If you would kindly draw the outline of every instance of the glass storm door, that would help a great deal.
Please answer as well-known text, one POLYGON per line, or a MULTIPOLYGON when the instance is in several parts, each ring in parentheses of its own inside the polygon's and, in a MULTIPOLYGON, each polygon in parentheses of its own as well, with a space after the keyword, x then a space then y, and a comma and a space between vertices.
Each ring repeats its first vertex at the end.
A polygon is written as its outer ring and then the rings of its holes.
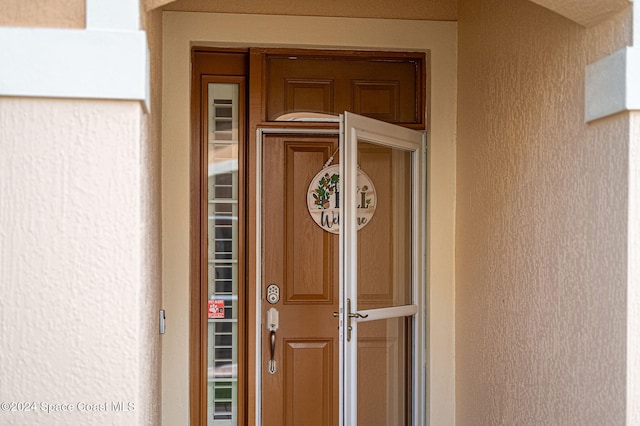
POLYGON ((259 129, 257 182, 258 224, 257 318, 256 348, 260 348, 256 393, 256 416, 262 426, 355 426, 422 425, 424 403, 422 346, 423 320, 420 310, 424 282, 423 263, 424 208, 423 204, 425 151, 422 133, 345 112, 339 130, 287 129, 259 129))
POLYGON ((423 133, 349 113, 345 113, 343 119, 343 134, 340 149, 343 203, 340 229, 342 301, 341 305, 343 368, 341 380, 344 393, 342 411, 343 425, 423 425, 424 387, 423 341, 422 290, 424 286, 424 196, 424 165, 425 153, 423 133))

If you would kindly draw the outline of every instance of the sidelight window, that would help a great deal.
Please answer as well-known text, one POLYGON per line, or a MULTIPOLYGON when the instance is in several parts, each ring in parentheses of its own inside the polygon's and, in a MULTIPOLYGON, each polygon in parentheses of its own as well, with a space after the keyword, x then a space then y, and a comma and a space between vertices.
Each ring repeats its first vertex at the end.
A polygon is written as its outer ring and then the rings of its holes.
POLYGON ((238 424, 238 288, 238 162, 239 128, 238 112, 239 84, 208 83, 207 124, 208 153, 207 175, 208 185, 207 194, 208 224, 207 329, 207 424, 213 426, 230 426, 238 424))

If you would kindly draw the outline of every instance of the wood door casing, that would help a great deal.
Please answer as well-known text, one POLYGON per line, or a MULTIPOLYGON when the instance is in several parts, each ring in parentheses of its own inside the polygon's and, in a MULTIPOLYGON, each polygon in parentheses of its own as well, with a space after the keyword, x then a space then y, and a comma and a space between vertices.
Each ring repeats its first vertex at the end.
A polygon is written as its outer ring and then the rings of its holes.
POLYGON ((270 357, 270 342, 268 329, 262 328, 262 417, 264 426, 300 425, 321 426, 338 424, 338 381, 339 362, 338 319, 331 314, 338 309, 338 273, 338 236, 324 231, 313 220, 307 210, 306 195, 310 181, 337 147, 337 137, 281 135, 266 135, 263 141, 262 190, 262 295, 266 294, 266 286, 276 283, 280 288, 280 301, 273 306, 263 299, 262 314, 274 306, 279 312, 279 326, 276 336, 276 352, 277 372, 272 375, 267 373, 267 363, 270 357))
MULTIPOLYGON (((189 425, 194 426, 207 425, 207 389, 208 371, 207 364, 208 258, 208 228, 207 191, 208 185, 207 122, 207 84, 213 82, 242 83, 242 94, 246 89, 246 78, 249 68, 249 57, 247 49, 216 49, 193 47, 191 53, 191 112, 190 223, 190 273, 189 366, 190 377, 189 390, 189 425)), ((247 379, 252 372, 247 353, 247 335, 251 327, 246 315, 247 309, 252 307, 245 302, 251 298, 244 284, 246 280, 244 265, 248 257, 245 241, 246 225, 250 220, 246 218, 245 192, 240 190, 238 200, 239 211, 238 244, 238 283, 238 377, 238 424, 246 424, 251 420, 247 410, 251 381, 247 379)), ((247 116, 243 113, 240 118, 238 164, 238 187, 246 187, 245 146, 247 116)), ((243 112, 246 108, 245 96, 241 94, 239 108, 243 112)))
MULTIPOLYGON (((256 359, 261 351, 252 344, 263 330, 256 329, 256 315, 260 307, 256 305, 256 285, 258 265, 264 263, 254 248, 263 242, 257 240, 256 219, 257 211, 263 207, 255 203, 257 174, 256 131, 258 127, 337 128, 337 123, 310 123, 268 122, 266 115, 267 92, 266 69, 263 52, 288 54, 293 50, 300 53, 300 49, 234 49, 194 47, 192 51, 192 69, 191 126, 192 130, 190 206, 191 210, 190 249, 191 304, 190 327, 190 425, 206 425, 206 336, 203 317, 206 313, 206 296, 203 292, 206 258, 200 255, 204 249, 203 232, 205 228, 202 191, 206 186, 206 162, 203 157, 202 131, 203 123, 201 96, 202 76, 243 76, 249 79, 246 144, 242 148, 239 161, 241 185, 242 223, 239 236, 241 257, 238 270, 245 275, 239 279, 244 293, 240 306, 245 311, 241 315, 242 329, 239 342, 241 357, 238 367, 239 375, 238 424, 256 424, 256 359)), ((290 355, 279 345, 276 357, 285 356, 292 362, 292 355, 303 350, 310 354, 307 360, 313 360, 312 354, 322 354, 320 359, 326 359, 324 353, 330 349, 332 353, 338 350, 338 340, 317 339, 314 344, 305 340, 291 341, 290 355)), ((418 104, 417 124, 402 124, 407 127, 424 129, 427 125, 425 110, 429 79, 425 78, 429 65, 429 54, 421 53, 424 62, 420 85, 412 96, 418 104)), ((317 51, 326 56, 332 54, 337 57, 361 57, 375 55, 416 55, 392 52, 317 51)), ((314 293, 313 300, 325 300, 328 314, 337 309, 337 286, 329 298, 314 293)), ((383 297, 384 283, 376 283, 376 291, 370 292, 372 305, 388 296, 383 297)), ((334 355, 331 359, 332 365, 323 368, 332 369, 333 386, 337 386, 338 358, 334 355)), ((338 274, 337 242, 332 245, 333 267, 338 274)), ((325 158, 332 153, 338 141, 334 141, 331 149, 321 150, 325 158)), ((398 258, 402 257, 401 252, 387 248, 387 252, 398 258)), ((338 320, 330 317, 331 328, 337 332, 338 320)), ((300 92, 290 99, 294 102, 306 101, 300 97, 300 92)), ((294 297, 299 299, 303 293, 293 287, 294 297)), ((289 266, 295 259, 295 251, 290 253, 289 266)), ((337 402, 334 402, 333 417, 337 418, 337 402)), ((337 390, 329 397, 337 401, 337 390)), ((269 359, 262 347, 263 361, 269 359)), ((312 169, 318 171, 322 164, 316 164, 312 169)), ((376 346, 383 347, 385 342, 381 339, 376 346)), ((337 285, 337 275, 331 285, 337 285)), ((284 368, 280 358, 279 369, 284 368)), ((314 365, 321 365, 315 361, 309 362, 314 365)), ((289 419, 296 413, 289 413, 289 419)))

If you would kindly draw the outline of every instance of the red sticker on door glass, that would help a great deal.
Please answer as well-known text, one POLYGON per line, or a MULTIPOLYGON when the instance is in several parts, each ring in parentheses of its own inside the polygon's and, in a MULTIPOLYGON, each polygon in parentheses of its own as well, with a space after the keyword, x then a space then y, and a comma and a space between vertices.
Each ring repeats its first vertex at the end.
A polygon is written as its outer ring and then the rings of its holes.
POLYGON ((224 319, 224 300, 208 300, 208 318, 219 319, 224 319))

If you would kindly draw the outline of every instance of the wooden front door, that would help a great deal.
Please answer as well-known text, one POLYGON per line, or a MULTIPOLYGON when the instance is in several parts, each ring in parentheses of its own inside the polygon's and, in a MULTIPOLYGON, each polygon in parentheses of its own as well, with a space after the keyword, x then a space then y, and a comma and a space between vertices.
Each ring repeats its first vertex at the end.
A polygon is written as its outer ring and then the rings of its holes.
POLYGON ((262 425, 269 426, 321 426, 338 425, 339 389, 338 385, 339 353, 338 319, 332 313, 338 311, 339 299, 339 235, 323 231, 312 219, 307 209, 307 191, 311 180, 338 147, 338 136, 316 136, 289 134, 268 134, 263 138, 262 185, 262 373, 262 425), (271 331, 267 311, 275 308, 278 313, 277 329, 271 331), (268 298, 277 286, 278 300, 268 298))

